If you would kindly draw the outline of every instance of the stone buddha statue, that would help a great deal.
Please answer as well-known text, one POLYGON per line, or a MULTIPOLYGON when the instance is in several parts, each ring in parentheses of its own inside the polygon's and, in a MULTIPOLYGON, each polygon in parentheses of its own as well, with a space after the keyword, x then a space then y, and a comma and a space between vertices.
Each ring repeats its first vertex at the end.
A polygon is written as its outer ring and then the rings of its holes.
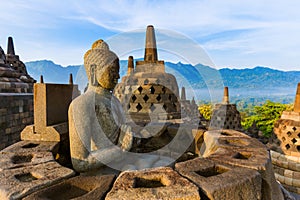
POLYGON ((117 56, 114 52, 110 51, 108 45, 102 40, 98 40, 93 44, 91 49, 87 51, 84 57, 84 65, 89 81, 89 85, 87 91, 82 95, 77 98, 70 104, 69 111, 69 126, 70 148, 72 163, 75 170, 79 172, 84 172, 99 169, 111 162, 121 160, 124 151, 129 151, 132 145, 133 137, 130 127, 125 125, 124 116, 122 112, 122 108, 118 100, 111 94, 118 81, 119 77, 119 60, 117 56))
MULTIPOLYGON (((118 81, 119 77, 119 60, 116 54, 109 50, 108 45, 102 40, 98 40, 93 44, 91 49, 87 51, 84 57, 84 65, 89 81, 88 87, 86 92, 72 101, 69 108, 69 126, 70 148, 71 158, 74 169, 79 172, 92 172, 92 174, 98 174, 107 173, 104 171, 113 169, 118 171, 127 170, 133 170, 170 165, 175 160, 169 157, 162 156, 160 152, 152 152, 148 154, 142 154, 130 152, 133 143, 134 137, 130 126, 125 125, 125 116, 123 112, 122 107, 118 99, 111 94, 118 81)), ((138 141, 135 134, 135 142, 138 141)))

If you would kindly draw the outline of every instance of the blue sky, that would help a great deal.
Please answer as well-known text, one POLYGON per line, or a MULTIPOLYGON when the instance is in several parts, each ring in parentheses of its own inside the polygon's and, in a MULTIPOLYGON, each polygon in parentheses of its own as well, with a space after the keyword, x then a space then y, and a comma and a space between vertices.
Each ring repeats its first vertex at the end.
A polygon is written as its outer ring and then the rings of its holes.
POLYGON ((145 29, 148 24, 153 24, 156 29, 167 29, 181 34, 198 43, 207 53, 217 68, 227 67, 232 68, 251 68, 259 65, 284 70, 300 70, 300 1, 290 0, 283 1, 259 0, 230 0, 222 1, 218 0, 173 1, 169 0, 151 1, 136 1, 132 0, 124 1, 105 0, 101 1, 93 0, 45 0, 41 1, 37 0, 11 0, 7 1, 1 0, 0 7, 0 45, 6 51, 7 36, 14 36, 15 50, 23 62, 44 59, 52 60, 58 64, 65 65, 82 64, 84 54, 95 40, 100 38, 107 40, 117 34, 138 29, 145 29))

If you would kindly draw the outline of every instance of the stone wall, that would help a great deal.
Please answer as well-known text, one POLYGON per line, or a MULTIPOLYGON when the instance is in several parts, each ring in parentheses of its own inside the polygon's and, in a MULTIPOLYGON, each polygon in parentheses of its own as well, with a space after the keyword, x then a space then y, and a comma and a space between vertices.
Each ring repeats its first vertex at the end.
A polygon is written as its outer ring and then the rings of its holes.
POLYGON ((6 93, 0 93, 0 100, 1 98, 0 105, 0 150, 16 142, 20 141, 20 133, 25 126, 33 123, 33 94, 29 93, 28 94, 6 93))

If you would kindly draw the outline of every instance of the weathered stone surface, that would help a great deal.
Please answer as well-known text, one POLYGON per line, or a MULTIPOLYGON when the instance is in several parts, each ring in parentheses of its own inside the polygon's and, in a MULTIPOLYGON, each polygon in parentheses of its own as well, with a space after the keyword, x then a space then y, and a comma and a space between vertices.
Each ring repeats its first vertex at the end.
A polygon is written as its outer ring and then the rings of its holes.
POLYGON ((249 169, 241 168, 223 164, 219 162, 208 159, 200 158, 196 158, 185 162, 177 163, 174 168, 181 174, 196 184, 201 188, 200 194, 203 199, 225 200, 229 200, 244 199, 251 200, 262 199, 261 188, 262 181, 260 175, 257 171, 249 169))
POLYGON ((297 88, 295 99, 294 106, 294 111, 300 113, 300 83, 298 83, 297 88))
POLYGON ((295 121, 298 121, 299 123, 300 119, 300 112, 290 111, 283 111, 281 117, 281 119, 287 119, 295 121))
POLYGON ((274 131, 275 135, 272 145, 273 149, 279 152, 271 151, 272 162, 274 167, 275 175, 276 179, 285 187, 290 191, 295 193, 300 194, 300 83, 298 83, 295 99, 294 107, 293 111, 283 111, 280 119, 275 122, 274 127, 274 131))
POLYGON ((41 199, 55 200, 60 199, 86 200, 90 200, 103 199, 112 186, 115 175, 105 175, 103 176, 79 176, 64 180, 57 184, 46 188, 32 194, 24 198, 24 200, 41 199))
POLYGON ((24 153, 6 152, 0 152, 0 172, 3 170, 11 169, 35 165, 52 161, 54 161, 54 158, 52 153, 50 152, 32 152, 24 153))
POLYGON ((287 188, 290 192, 294 192, 295 193, 300 194, 300 168, 299 157, 290 156, 286 155, 273 151, 269 152, 271 153, 272 162, 276 179, 287 188))
POLYGON ((0 50, 0 117, 0 150, 16 142, 20 141, 20 132, 27 124, 32 124, 33 120, 33 95, 31 94, 33 90, 33 82, 35 82, 27 73, 24 63, 20 61, 19 56, 15 55, 14 50, 13 42, 11 37, 9 37, 8 41, 8 46, 10 50, 8 48, 8 54, 4 54, 4 52, 0 46, 0 50))
POLYGON ((34 141, 20 141, 2 150, 1 152, 8 152, 21 153, 46 152, 51 152, 54 154, 56 154, 58 150, 59 144, 59 142, 52 142, 34 141))
POLYGON ((34 86, 34 96, 36 97, 34 100, 34 105, 35 117, 34 115, 35 132, 39 132, 44 130, 43 129, 47 126, 63 123, 68 121, 68 107, 72 100, 73 94, 74 85, 68 84, 48 84, 36 83, 34 86))
POLYGON ((24 167, 13 169, 4 170, 0 172, 0 178, 1 182, 0 187, 0 199, 16 199, 21 198, 27 195, 40 189, 54 184, 63 179, 71 177, 75 174, 73 170, 63 167, 55 162, 48 162, 37 165, 24 167))
MULTIPOLYGON (((291 119, 284 119, 291 114, 289 114, 285 113, 285 114, 281 116, 281 119, 277 120, 274 125, 274 132, 279 140, 280 140, 280 147, 281 149, 285 154, 299 157, 300 155, 300 133, 300 121, 296 121, 291 119)), ((289 112, 292 113, 294 112, 289 112)))
POLYGON ((229 101, 229 96, 228 87, 224 87, 224 93, 223 100, 222 104, 216 104, 214 109, 212 112, 212 114, 209 127, 210 130, 217 129, 225 129, 242 130, 241 123, 241 117, 239 112, 237 109, 235 104, 230 104, 229 101))
POLYGON ((120 174, 120 175, 115 182, 111 191, 107 195, 106 200, 120 200, 141 199, 154 200, 158 199, 173 200, 178 200, 182 199, 187 200, 195 200, 200 198, 197 187, 186 179, 182 177, 176 172, 171 169, 172 168, 156 168, 147 170, 135 171, 126 171, 120 174))
POLYGON ((129 73, 123 77, 121 82, 116 87, 114 91, 115 96, 119 99, 126 114, 127 114, 127 121, 133 121, 137 123, 142 122, 146 123, 161 120, 180 119, 181 108, 179 98, 179 93, 176 78, 171 74, 165 72, 165 68, 164 61, 158 61, 156 45, 155 34, 153 26, 148 26, 146 31, 145 52, 144 61, 136 61, 136 66, 134 70, 133 65, 133 58, 129 58, 128 67, 129 73))
POLYGON ((218 148, 220 146, 219 141, 220 138, 230 139, 235 138, 240 138, 241 141, 246 139, 250 139, 250 137, 240 132, 233 130, 229 130, 223 129, 225 130, 221 130, 207 131, 204 133, 203 140, 204 145, 201 146, 200 151, 201 156, 206 157, 207 157, 214 153, 218 148))
POLYGON ((66 122, 58 124, 55 125, 47 126, 43 128, 43 131, 35 132, 35 125, 31 125, 27 126, 22 130, 21 134, 21 138, 22 140, 37 141, 41 141, 58 142, 66 138, 66 136, 68 132, 68 123, 66 122))
POLYGON ((203 143, 203 137, 205 130, 201 129, 193 129, 192 131, 193 139, 194 137, 193 142, 191 145, 189 149, 189 151, 197 155, 200 155, 200 149, 203 143))
MULTIPOLYGON (((20 133, 25 126, 33 123, 33 95, 29 93, 24 94, 6 93, 0 93, 0 128, 0 150, 10 145, 20 141, 20 133)), ((9 88, 11 87, 9 82, 6 82, 10 85, 6 86, 9 88)), ((0 87, 1 89, 1 82, 0 87)))
POLYGON ((262 180, 262 195, 264 199, 283 199, 282 193, 280 189, 278 184, 275 179, 271 161, 269 154, 265 146, 255 140, 250 138, 242 133, 237 132, 237 131, 230 133, 231 131, 224 132, 224 131, 209 131, 204 134, 204 144, 202 145, 204 148, 203 152, 204 152, 203 156, 222 163, 240 167, 248 168, 257 170, 261 174, 262 180), (239 134, 242 139, 238 142, 224 142, 223 138, 234 139, 239 139, 231 136, 233 135, 238 136, 239 134))
POLYGON ((24 140, 50 141, 61 141, 65 138, 68 131, 68 111, 69 105, 77 93, 77 85, 69 84, 50 84, 38 83, 34 85, 34 125, 29 126, 24 129, 21 134, 21 139, 24 140))
POLYGON ((28 75, 25 64, 20 60, 19 56, 15 54, 14 49, 13 41, 12 37, 8 37, 8 45, 7 54, 5 55, 1 47, 0 52, 0 93, 32 93, 33 89, 33 84, 35 81, 33 78, 28 75), (10 83, 7 85, 11 87, 5 87, 5 83, 10 83))
POLYGON ((228 87, 224 87, 224 91, 223 100, 222 102, 225 104, 229 104, 229 92, 228 87))
POLYGON ((124 156, 124 151, 129 151, 132 145, 133 138, 131 128, 125 125, 125 121, 121 106, 118 100, 112 95, 112 91, 117 83, 119 76, 119 60, 115 53, 109 50, 108 45, 102 40, 98 40, 93 44, 91 49, 87 51, 84 57, 84 65, 88 76, 89 82, 88 90, 82 95, 75 99, 70 105, 68 113, 69 123, 70 148, 72 163, 75 170, 79 172, 83 172, 96 169, 100 170, 102 166, 112 162, 120 163, 124 156))

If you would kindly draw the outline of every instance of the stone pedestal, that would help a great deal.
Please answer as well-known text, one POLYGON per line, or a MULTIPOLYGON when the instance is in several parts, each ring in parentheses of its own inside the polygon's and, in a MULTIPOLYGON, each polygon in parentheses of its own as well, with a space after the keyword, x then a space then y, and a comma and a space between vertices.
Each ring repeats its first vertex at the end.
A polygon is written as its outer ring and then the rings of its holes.
POLYGON ((24 140, 49 141, 60 141, 67 138, 68 128, 68 108, 73 98, 73 91, 77 91, 77 85, 65 84, 52 84, 38 83, 34 85, 34 125, 27 126, 21 133, 21 139, 24 140))

